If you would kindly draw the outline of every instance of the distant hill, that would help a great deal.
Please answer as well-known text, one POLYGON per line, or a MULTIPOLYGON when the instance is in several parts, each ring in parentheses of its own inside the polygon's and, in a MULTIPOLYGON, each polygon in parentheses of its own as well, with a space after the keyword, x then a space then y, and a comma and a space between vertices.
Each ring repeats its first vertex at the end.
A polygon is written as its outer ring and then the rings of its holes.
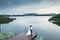
POLYGON ((57 14, 55 13, 43 14, 31 13, 27 13, 22 16, 55 16, 57 14))
POLYGON ((31 13, 26 13, 22 15, 4 15, 7 16, 55 16, 56 14, 57 13, 53 13, 43 14, 31 13))
POLYGON ((24 16, 38 16, 38 14, 36 13, 28 13, 24 14, 24 16))

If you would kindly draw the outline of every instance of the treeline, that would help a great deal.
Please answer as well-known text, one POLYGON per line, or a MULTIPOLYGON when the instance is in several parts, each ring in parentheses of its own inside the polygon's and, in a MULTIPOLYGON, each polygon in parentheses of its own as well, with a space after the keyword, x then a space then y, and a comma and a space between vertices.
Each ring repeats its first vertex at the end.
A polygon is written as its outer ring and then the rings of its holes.
POLYGON ((53 23, 54 24, 58 24, 56 25, 60 26, 60 14, 58 14, 54 16, 49 19, 49 21, 53 23))
MULTIPOLYGON (((57 15, 55 13, 43 14, 31 13, 24 13, 26 14, 18 15, 4 15, 7 16, 11 16, 9 17, 14 16, 52 16, 57 15)), ((2 16, 2 15, 1 14, 1 16, 2 16)))
POLYGON ((1 16, 0 14, 0 24, 7 23, 8 23, 14 20, 16 18, 11 18, 8 16, 3 16, 5 15, 1 16))

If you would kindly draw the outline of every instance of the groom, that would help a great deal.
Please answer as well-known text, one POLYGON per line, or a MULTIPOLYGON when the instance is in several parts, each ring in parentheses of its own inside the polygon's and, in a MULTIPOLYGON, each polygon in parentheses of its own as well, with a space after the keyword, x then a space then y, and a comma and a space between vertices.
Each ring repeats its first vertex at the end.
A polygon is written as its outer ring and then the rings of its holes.
POLYGON ((28 36, 32 36, 32 25, 29 26, 31 27, 29 27, 27 32, 26 35, 28 36))
POLYGON ((30 25, 31 37, 32 35, 32 25, 30 25))

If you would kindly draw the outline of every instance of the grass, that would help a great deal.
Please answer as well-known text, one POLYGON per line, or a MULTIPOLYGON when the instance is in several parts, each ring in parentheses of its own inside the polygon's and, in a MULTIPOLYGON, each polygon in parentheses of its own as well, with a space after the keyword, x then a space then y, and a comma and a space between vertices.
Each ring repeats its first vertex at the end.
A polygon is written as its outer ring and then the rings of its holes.
POLYGON ((36 37, 34 40, 43 40, 45 38, 42 36, 39 38, 36 37))
POLYGON ((14 34, 15 33, 10 32, 6 32, 4 33, 0 33, 0 40, 5 39, 11 38, 14 34))
POLYGON ((60 26, 60 14, 58 14, 54 16, 49 19, 50 23, 51 21, 52 23, 57 25, 60 26))
POLYGON ((7 16, 1 16, 0 14, 0 24, 8 23, 14 20, 16 18, 11 18, 7 16))

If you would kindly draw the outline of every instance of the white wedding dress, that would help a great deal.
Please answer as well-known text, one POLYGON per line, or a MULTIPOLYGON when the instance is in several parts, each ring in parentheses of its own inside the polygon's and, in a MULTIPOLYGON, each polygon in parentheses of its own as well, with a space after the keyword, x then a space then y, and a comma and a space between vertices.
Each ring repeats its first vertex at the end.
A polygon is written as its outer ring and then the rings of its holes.
POLYGON ((26 34, 27 35, 31 35, 31 32, 29 28, 26 34))

